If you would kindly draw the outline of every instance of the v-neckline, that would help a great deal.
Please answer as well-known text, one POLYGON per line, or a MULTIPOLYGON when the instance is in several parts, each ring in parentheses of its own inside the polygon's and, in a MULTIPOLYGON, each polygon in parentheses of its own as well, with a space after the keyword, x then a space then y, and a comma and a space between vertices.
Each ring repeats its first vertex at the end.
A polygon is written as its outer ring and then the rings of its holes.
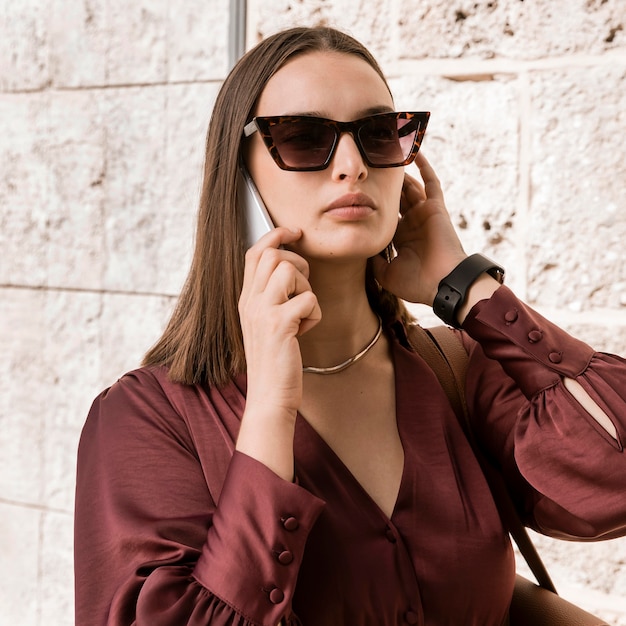
POLYGON ((326 453, 320 458, 328 459, 332 462, 336 469, 348 479, 363 497, 377 512, 387 523, 393 519, 406 479, 407 465, 406 452, 399 427, 398 432, 403 452, 403 467, 392 511, 391 516, 387 515, 376 501, 337 453, 328 443, 306 419, 302 414, 298 413, 297 418, 301 426, 305 428, 311 437, 316 441, 317 445, 322 447, 326 453))
POLYGON ((404 500, 403 496, 407 487, 408 474, 407 450, 401 417, 405 403, 405 393, 400 393, 399 377, 396 369, 398 344, 394 337, 391 341, 391 352, 394 370, 395 402, 395 420, 403 456, 403 465, 397 491, 395 495, 394 503, 390 516, 385 512, 333 448, 301 413, 297 413, 297 423, 308 432, 313 439, 326 453, 320 458, 328 458, 342 475, 355 486, 357 492, 361 494, 366 502, 388 523, 392 522, 396 515, 399 504, 404 500))

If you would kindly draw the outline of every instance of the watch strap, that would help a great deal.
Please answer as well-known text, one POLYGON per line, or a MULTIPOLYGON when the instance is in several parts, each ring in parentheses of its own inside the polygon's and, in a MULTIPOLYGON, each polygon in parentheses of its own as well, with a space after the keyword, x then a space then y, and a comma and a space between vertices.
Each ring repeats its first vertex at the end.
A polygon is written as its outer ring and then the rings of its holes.
POLYGON ((504 269, 486 257, 480 254, 472 254, 457 265, 453 271, 441 280, 433 305, 434 312, 443 321, 450 326, 460 328, 457 319, 457 313, 465 300, 469 287, 484 273, 488 273, 502 284, 504 277, 504 269))

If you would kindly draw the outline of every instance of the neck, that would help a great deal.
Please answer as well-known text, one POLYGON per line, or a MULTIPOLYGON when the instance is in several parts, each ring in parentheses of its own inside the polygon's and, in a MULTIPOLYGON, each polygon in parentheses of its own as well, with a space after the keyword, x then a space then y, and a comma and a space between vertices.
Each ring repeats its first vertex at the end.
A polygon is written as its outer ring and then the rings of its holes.
POLYGON ((365 266, 356 267, 347 265, 343 267, 334 264, 326 272, 312 263, 310 281, 313 290, 317 297, 322 313, 322 318, 319 324, 299 339, 304 364, 324 367, 335 365, 356 354, 372 339, 379 325, 378 318, 369 305, 365 289, 365 266))

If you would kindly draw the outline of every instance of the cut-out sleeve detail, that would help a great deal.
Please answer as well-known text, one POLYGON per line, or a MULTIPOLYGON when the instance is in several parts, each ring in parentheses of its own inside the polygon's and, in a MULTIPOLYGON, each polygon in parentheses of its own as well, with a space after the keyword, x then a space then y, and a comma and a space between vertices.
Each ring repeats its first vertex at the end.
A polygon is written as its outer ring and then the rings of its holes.
POLYGON ((463 325, 467 335, 463 339, 470 355, 466 391, 474 432, 489 457, 502 469, 514 498, 529 525, 546 534, 567 538, 596 539, 626 535, 626 456, 623 452, 623 443, 626 437, 626 361, 618 356, 596 352, 586 344, 572 337, 521 302, 504 286, 491 297, 476 304, 463 325), (612 437, 582 406, 565 387, 563 377, 575 379, 604 412, 615 427, 617 438, 612 437))

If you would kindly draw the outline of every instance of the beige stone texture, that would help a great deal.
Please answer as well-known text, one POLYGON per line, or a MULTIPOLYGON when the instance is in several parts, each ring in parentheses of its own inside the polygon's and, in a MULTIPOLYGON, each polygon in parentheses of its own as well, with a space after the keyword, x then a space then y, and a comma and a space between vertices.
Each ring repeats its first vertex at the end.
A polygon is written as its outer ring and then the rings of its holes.
MULTIPOLYGON (((41 545, 42 512, 36 509, 0 501, 0 547, 2 551, 3 573, 0 588, 0 616, 3 624, 41 624, 40 617, 42 586, 38 574, 41 545)), ((60 624, 71 624, 62 614, 58 614, 60 624)), ((62 551, 66 554, 70 553, 66 542, 62 551)), ((63 596, 68 597, 67 591, 63 591, 63 596)))
MULTIPOLYGON (((105 0, 6 0, 0 3, 0 443, 0 548, 5 566, 0 570, 0 624, 69 626, 73 624, 72 523, 76 450, 81 428, 93 398, 125 372, 136 367, 169 318, 191 258, 206 129, 216 94, 228 69, 229 1, 105 0)), ((412 4, 398 0, 248 0, 247 45, 290 25, 328 24, 347 30, 365 43, 381 61, 399 108, 433 111, 423 150, 440 175, 451 215, 468 252, 482 251, 506 265, 509 285, 551 319, 599 349, 626 355, 626 141, 626 0, 421 0, 412 4)), ((602 615, 614 626, 626 626, 626 539, 580 544, 537 537, 536 541, 563 595, 602 615)), ((437 322, 428 307, 414 306, 425 326, 437 322)))
POLYGON ((40 581, 40 591, 38 601, 40 606, 41 624, 48 624, 71 625, 74 611, 73 602, 73 594, 68 592, 68 581, 73 579, 73 557, 72 552, 66 548, 73 543, 72 513, 53 511, 43 513, 40 533, 41 541, 39 559, 40 581), (56 616, 55 621, 50 620, 50 616, 56 616))
MULTIPOLYGON (((440 76, 416 76, 393 78, 389 81, 399 109, 431 110, 431 119, 423 147, 424 153, 435 168, 443 186, 453 221, 467 250, 479 250, 508 267, 514 266, 519 250, 516 243, 523 226, 518 218, 521 195, 518 171, 520 146, 518 127, 521 110, 518 94, 520 82, 514 77, 504 75, 485 80, 455 80, 440 76)), ((510 285, 515 288, 523 287, 519 276, 512 272, 510 285)), ((417 169, 412 166, 411 171, 417 176, 417 169)))
POLYGON ((540 71, 531 77, 530 127, 531 137, 531 201, 529 207, 527 238, 529 264, 530 300, 551 306, 564 306, 575 312, 593 308, 624 309, 626 305, 626 265, 624 261, 624 244, 626 237, 626 144, 623 139, 626 122, 626 68, 623 64, 599 68, 592 72, 587 67, 540 71), (564 275, 570 275, 577 280, 563 281, 564 275))
POLYGON ((411 10, 399 11, 397 15, 402 43, 409 41, 416 43, 404 47, 403 55, 409 58, 458 58, 475 57, 488 58, 501 57, 519 59, 533 59, 583 53, 597 54, 623 46, 626 41, 624 26, 624 6, 622 0, 576 0, 549 2, 541 0, 462 0, 457 2, 431 1, 412 4, 411 10))

